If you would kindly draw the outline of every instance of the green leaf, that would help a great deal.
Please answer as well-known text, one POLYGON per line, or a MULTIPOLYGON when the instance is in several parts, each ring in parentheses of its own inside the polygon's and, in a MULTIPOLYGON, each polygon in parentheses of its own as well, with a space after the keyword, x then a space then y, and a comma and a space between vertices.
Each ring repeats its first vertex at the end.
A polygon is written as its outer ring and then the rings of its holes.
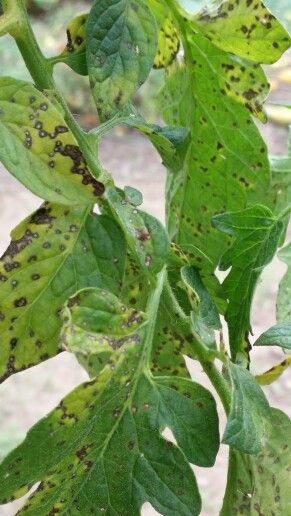
POLYGON ((270 160, 272 175, 272 192, 274 199, 274 212, 279 214, 284 211, 289 207, 291 212, 291 153, 290 156, 271 156, 270 160))
POLYGON ((279 322, 290 321, 291 319, 291 243, 290 243, 278 253, 278 257, 284 262, 288 265, 288 269, 286 273, 280 283, 278 296, 277 299, 277 319, 279 322))
MULTIPOLYGON (((103 369, 97 379, 80 386, 62 401, 58 407, 32 429, 24 442, 5 459, 0 467, 1 502, 20 496, 35 482, 41 481, 36 491, 28 500, 20 513, 44 515, 50 512, 63 511, 79 512, 85 516, 91 512, 97 513, 138 515, 144 501, 149 501, 155 509, 163 514, 192 516, 200 513, 201 503, 194 475, 188 461, 205 465, 213 464, 219 444, 218 433, 218 421, 213 397, 205 388, 186 380, 165 378, 154 380, 147 369, 147 357, 151 349, 159 304, 165 276, 164 270, 158 277, 157 286, 150 296, 147 310, 148 324, 138 332, 139 339, 115 352, 113 361, 103 369), (177 446, 165 440, 161 434, 165 427, 170 427, 177 441, 177 446)), ((87 320, 90 327, 90 314, 87 320)))
POLYGON ((62 313, 64 324, 62 329, 61 340, 62 345, 65 350, 75 353, 81 363, 88 369, 90 376, 94 376, 105 366, 113 351, 130 342, 136 342, 137 338, 136 331, 146 320, 144 313, 132 308, 128 308, 114 295, 110 292, 103 289, 92 288, 81 290, 69 299, 62 313))
POLYGON ((291 464, 290 442, 291 438, 291 421, 283 412, 273 408, 271 412, 272 422, 271 433, 266 444, 260 453, 255 457, 246 456, 232 449, 226 494, 220 516, 228 516, 232 514, 242 514, 246 516, 257 514, 289 514, 291 510, 290 478, 291 464))
POLYGON ((141 84, 145 81, 152 67, 156 52, 157 44, 157 29, 154 16, 144 0, 97 0, 92 7, 87 24, 87 62, 92 90, 101 120, 106 120, 125 107, 141 84))
POLYGON ((88 75, 88 70, 86 58, 86 24, 88 16, 87 14, 81 14, 73 19, 69 24, 66 29, 67 37, 67 44, 65 49, 60 55, 53 59, 53 61, 58 62, 64 62, 69 66, 76 72, 82 75, 88 75))
POLYGON ((60 106, 51 100, 31 84, 8 77, 0 77, 0 159, 9 172, 34 193, 45 200, 62 204, 93 205, 97 198, 104 193, 104 185, 98 181, 91 175, 81 151, 73 135, 70 131, 63 118, 60 106))
POLYGON ((138 262, 150 273, 159 271, 164 265, 169 252, 169 240, 164 228, 160 222, 150 215, 138 209, 124 193, 123 191, 113 187, 109 187, 106 192, 106 196, 114 215, 123 229, 129 245, 130 249, 132 249, 138 262))
POLYGON ((170 375, 184 377, 189 377, 189 372, 186 366, 184 356, 193 357, 194 353, 191 345, 193 342, 193 336, 191 329, 190 322, 181 320, 176 312, 175 308, 165 288, 162 294, 155 335, 151 359, 151 369, 154 375, 161 376, 166 376, 170 375))
POLYGON ((157 25, 160 29, 163 25, 168 16, 170 16, 170 10, 169 6, 165 3, 160 1, 161 0, 147 0, 147 2, 150 8, 156 19, 157 25))
POLYGON ((130 113, 130 115, 122 117, 117 116, 108 123, 101 124, 101 126, 97 128, 96 133, 98 139, 110 129, 114 126, 124 124, 129 127, 135 128, 142 134, 148 137, 151 142, 159 153, 163 160, 163 164, 172 172, 178 172, 181 168, 185 160, 185 155, 190 142, 190 134, 189 130, 183 127, 174 127, 168 126, 164 127, 154 124, 147 123, 141 116, 130 113))
POLYGON ((272 327, 262 334, 259 338, 254 345, 257 346, 279 346, 287 349, 291 349, 291 321, 289 322, 283 322, 276 325, 272 327))
POLYGON ((232 390, 231 405, 226 427, 223 437, 223 442, 247 454, 255 454, 259 453, 266 442, 271 423, 270 414, 270 408, 266 398, 263 392, 255 379, 247 370, 240 366, 229 362, 228 366, 228 370, 230 377, 232 390))
POLYGON ((124 188, 124 192, 127 200, 134 206, 136 207, 141 205, 143 202, 143 197, 142 193, 138 190, 130 186, 125 186, 124 188))
POLYGON ((248 345, 248 333, 250 329, 250 309, 257 281, 263 268, 271 261, 277 249, 284 226, 283 222, 274 216, 268 207, 257 205, 239 212, 229 213, 214 216, 212 220, 214 227, 225 233, 237 237, 232 245, 223 255, 220 262, 220 269, 224 271, 231 267, 231 270, 223 284, 226 295, 229 301, 226 317, 229 328, 229 333, 232 356, 236 357, 237 353, 247 351, 248 345))
POLYGON ((192 19, 194 28, 201 31, 211 40, 213 44, 225 51, 257 62, 270 64, 278 60, 281 56, 283 52, 289 48, 291 44, 291 40, 287 32, 261 1, 247 0, 226 0, 222 1, 216 0, 208 7, 206 7, 192 19))
MULTIPOLYGON (((253 99, 254 105, 242 95, 250 86, 249 74, 257 71, 252 67, 247 69, 246 65, 240 65, 236 59, 218 50, 205 38, 197 35, 190 38, 192 64, 188 68, 175 66, 160 97, 164 119, 170 125, 189 127, 191 134, 191 141, 184 165, 178 172, 169 172, 167 180, 167 223, 170 239, 178 244, 190 260, 196 249, 202 251, 190 262, 198 268, 208 289, 204 276, 210 276, 215 270, 222 254, 227 248, 229 238, 216 232, 211 224, 212 216, 224 210, 240 210, 245 208, 248 203, 264 202, 269 192, 269 164, 264 143, 248 113, 241 103, 254 110, 257 99, 253 99), (230 76, 239 78, 238 82, 231 83, 230 76), (209 262, 203 259, 203 255, 209 256, 209 262), (228 89, 226 83, 234 85, 228 89)), ((218 296, 210 290, 216 301, 218 296)))
POLYGON ((181 127, 161 127, 155 124, 148 124, 142 119, 131 117, 123 121, 127 126, 134 127, 143 134, 147 136, 159 153, 163 160, 163 163, 168 170, 173 172, 177 172, 182 168, 190 141, 190 134, 188 129, 181 127))
POLYGON ((198 302, 199 311, 199 315, 206 325, 214 329, 220 329, 221 325, 218 311, 216 306, 212 298, 207 290, 204 285, 202 281, 198 271, 192 266, 184 266, 181 270, 181 276, 183 281, 188 288, 194 295, 194 305, 192 305, 195 311, 197 305, 196 304, 196 298, 198 302))
POLYGON ((0 344, 1 342, 0 376, 2 380, 16 372, 34 365, 53 356, 59 352, 58 342, 61 328, 60 311, 67 298, 81 288, 92 286, 106 288, 116 293, 123 275, 125 259, 125 241, 119 228, 112 219, 106 216, 99 216, 89 213, 87 208, 68 208, 47 203, 20 224, 12 233, 12 241, 1 259, 0 268, 1 289, 0 298, 0 344))
POLYGON ((189 379, 182 378, 162 377, 155 377, 155 383, 157 386, 163 415, 160 422, 161 427, 165 424, 170 427, 177 442, 191 463, 204 467, 209 467, 214 465, 219 446, 219 438, 217 414, 214 400, 208 391, 200 385, 189 379), (198 436, 202 437, 202 442, 199 442, 198 436), (204 410, 205 418, 201 417, 204 410))
POLYGON ((219 313, 213 299, 205 287, 197 270, 192 266, 184 266, 181 270, 181 276, 185 286, 192 308, 191 320, 194 330, 201 338, 206 345, 216 348, 216 344, 214 331, 221 328, 219 313))

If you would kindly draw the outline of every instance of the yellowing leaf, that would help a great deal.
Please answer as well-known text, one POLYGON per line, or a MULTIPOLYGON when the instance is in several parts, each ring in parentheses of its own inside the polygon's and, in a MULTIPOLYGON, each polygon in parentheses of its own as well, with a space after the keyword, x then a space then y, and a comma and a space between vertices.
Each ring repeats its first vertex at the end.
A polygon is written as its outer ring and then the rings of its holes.
POLYGON ((287 356, 281 363, 277 364, 267 371, 261 374, 256 376, 256 379, 260 385, 269 385, 273 383, 275 381, 290 367, 291 363, 291 356, 287 356))
POLYGON ((0 77, 0 159, 9 172, 34 193, 43 199, 60 204, 91 205, 95 203, 97 198, 104 193, 104 185, 92 176, 89 170, 85 159, 73 135, 64 120, 60 107, 31 84, 8 77, 0 77))
MULTIPOLYGON (((21 494, 36 482, 40 483, 21 511, 42 516, 59 512, 81 512, 84 516, 91 513, 102 514, 138 515, 145 501, 150 502, 156 510, 164 514, 187 516, 198 516, 201 509, 201 501, 194 474, 189 462, 208 467, 214 463, 219 445, 218 418, 214 399, 207 389, 187 379, 166 377, 153 379, 148 368, 148 360, 153 342, 159 304, 166 273, 164 269, 157 278, 157 285, 150 293, 147 311, 148 324, 137 331, 134 341, 125 343, 115 354, 113 360, 103 369, 95 380, 80 386, 60 403, 58 407, 32 429, 23 443, 6 458, 0 466, 1 503, 21 494), (171 429, 178 445, 168 442, 161 434, 166 425, 171 429)), ((105 313, 99 310, 103 302, 101 295, 95 315, 92 303, 89 313, 83 319, 89 329, 101 328, 109 315, 106 297, 105 302, 105 313)), ((117 314, 112 313, 114 323, 117 314)))
POLYGON ((82 75, 87 75, 88 71, 86 59, 86 25, 88 14, 81 14, 72 20, 69 24, 66 31, 67 33, 67 44, 65 50, 56 58, 52 60, 64 62, 70 66, 73 70, 82 75))
POLYGON ((210 6, 202 9, 201 12, 193 17, 194 27, 200 30, 217 46, 227 52, 235 54, 244 58, 263 63, 272 63, 278 60, 284 51, 288 49, 291 41, 287 32, 260 0, 215 0, 210 6))
POLYGON ((165 68, 171 64, 174 60, 179 50, 180 44, 179 36, 171 16, 168 16, 159 31, 158 36, 158 47, 157 54, 154 61, 154 68, 165 68))
POLYGON ((58 342, 61 328, 60 311, 66 299, 81 288, 92 286, 104 287, 114 292, 118 291, 118 282, 122 279, 125 257, 125 243, 120 230, 114 222, 106 216, 99 216, 88 213, 88 209, 80 207, 74 208, 45 204, 17 227, 12 234, 12 241, 1 259, 0 266, 1 289, 0 295, 0 376, 2 380, 14 373, 34 365, 53 356, 59 352, 58 342))

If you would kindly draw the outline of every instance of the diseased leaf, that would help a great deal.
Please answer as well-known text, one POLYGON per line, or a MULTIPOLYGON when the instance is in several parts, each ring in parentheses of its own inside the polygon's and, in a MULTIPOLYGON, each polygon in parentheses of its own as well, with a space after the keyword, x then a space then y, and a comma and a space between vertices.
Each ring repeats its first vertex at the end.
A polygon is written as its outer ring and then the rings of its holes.
POLYGON ((114 295, 110 292, 103 289, 92 288, 81 290, 69 299, 62 313, 64 324, 62 329, 61 340, 63 348, 75 354, 80 362, 88 371, 91 376, 95 376, 105 366, 113 351, 120 348, 127 343, 139 341, 135 332, 146 320, 144 313, 132 308, 128 308, 114 295))
POLYGON ((286 358, 280 363, 275 365, 267 371, 261 374, 256 376, 256 378, 257 382, 261 385, 269 385, 280 378, 281 375, 290 367, 291 363, 291 356, 286 356, 286 358))
POLYGON ((0 266, 1 289, 0 294, 0 376, 2 380, 16 372, 34 365, 53 356, 59 352, 58 341, 61 328, 60 311, 67 298, 81 288, 92 286, 98 286, 117 293, 118 285, 122 278, 124 269, 126 247, 122 233, 114 221, 106 216, 98 216, 90 213, 86 207, 68 208, 47 203, 20 224, 12 233, 12 241, 1 259, 0 266))
MULTIPOLYGON (((161 378, 154 380, 147 369, 147 357, 151 348, 159 303, 165 277, 164 270, 158 277, 157 286, 150 296, 147 312, 149 322, 143 329, 138 331, 135 343, 125 344, 122 349, 115 351, 111 364, 103 369, 97 379, 80 386, 62 401, 58 407, 32 429, 24 442, 5 459, 0 467, 1 491, 1 501, 20 496, 35 482, 42 481, 20 513, 46 515, 53 512, 66 510, 86 515, 92 512, 110 514, 138 514, 144 502, 149 501, 155 509, 163 514, 193 516, 200 514, 201 503, 194 475, 188 461, 202 465, 213 465, 219 444, 217 415, 214 398, 206 389, 192 382, 178 378, 161 378), (172 429, 177 442, 177 446, 165 440, 160 434, 166 426, 172 429), (69 471, 68 475, 64 478, 63 471, 69 471)), ((87 320, 89 327, 92 320, 90 314, 87 320)))
POLYGON ((65 63, 69 66, 76 72, 82 75, 88 75, 88 70, 86 58, 86 24, 88 16, 86 13, 78 16, 71 21, 68 26, 66 30, 67 34, 67 44, 65 49, 60 55, 53 59, 58 62, 61 61, 65 63))
MULTIPOLYGON (((165 288, 162 293, 158 311, 151 360, 151 370, 155 376, 168 376, 171 374, 182 377, 189 377, 189 373, 187 369, 183 355, 193 356, 191 344, 193 340, 193 336, 191 333, 190 323, 186 323, 179 318, 176 313, 172 301, 167 294, 165 288)), ((150 280, 146 272, 137 261, 133 254, 128 252, 125 272, 121 296, 124 301, 136 309, 141 310, 145 309, 150 287, 150 280)))
POLYGON ((202 11, 193 17, 193 24, 196 30, 200 30, 218 47, 226 51, 257 62, 270 64, 278 60, 284 51, 290 47, 291 41, 287 32, 260 0, 214 0, 210 6, 202 9, 202 11))
POLYGON ((135 92, 146 79, 152 67, 156 52, 157 44, 157 28, 154 16, 144 0, 97 0, 93 5, 87 23, 87 61, 92 91, 101 120, 106 120, 125 107, 135 92))
POLYGON ((226 427, 223 437, 223 442, 247 454, 258 454, 266 444, 271 424, 271 414, 269 405, 263 392, 254 377, 244 368, 238 365, 229 362, 228 367, 232 389, 231 405, 226 427))
POLYGON ((223 502, 223 506, 220 512, 220 516, 231 516, 229 515, 239 511, 246 516, 250 516, 250 499, 252 495, 252 481, 249 469, 249 463, 252 457, 250 456, 239 452, 233 448, 230 448, 229 453, 227 484, 223 502))
POLYGON ((180 46, 180 42, 178 33, 171 15, 169 15, 164 21, 162 26, 160 28, 158 35, 158 47, 156 56, 154 60, 154 68, 165 68, 169 66, 175 59, 178 53, 180 46))
POLYGON ((158 318, 154 340, 151 361, 151 369, 154 375, 161 376, 166 376, 170 375, 182 377, 189 377, 189 373, 185 363, 184 355, 193 357, 194 353, 192 345, 193 341, 193 337, 191 330, 190 322, 181 320, 175 311, 175 308, 165 289, 161 297, 160 309, 158 313, 158 318))
POLYGON ((8 77, 0 77, 0 159, 9 172, 34 193, 43 199, 60 204, 91 205, 104 193, 104 185, 92 176, 76 140, 63 119, 61 108, 42 93, 31 84, 8 77))
POLYGON ((290 475, 291 467, 291 454, 290 450, 291 430, 291 421, 283 412, 273 408, 271 412, 272 424, 270 435, 266 444, 260 453, 255 457, 244 455, 234 450, 231 451, 231 458, 226 495, 220 516, 226 516, 237 513, 247 516, 254 514, 263 514, 270 515, 289 514, 291 509, 290 475))
POLYGON ((250 309, 257 281, 263 268, 271 261, 276 252, 284 226, 283 222, 275 217, 267 207, 257 205, 239 212, 229 213, 214 216, 212 220, 213 226, 225 233, 237 237, 232 245, 222 256, 219 267, 225 271, 231 266, 231 270, 223 284, 229 303, 225 316, 229 327, 229 334, 232 356, 235 358, 239 352, 248 352, 248 334, 250 330, 250 309))
POLYGON ((109 202, 111 207, 114 211, 113 215, 117 218, 118 222, 123 229, 129 245, 142 267, 151 272, 158 272, 164 264, 169 252, 169 243, 167 235, 164 228, 160 222, 150 215, 138 209, 124 193, 123 191, 113 187, 109 187, 106 192, 106 197, 109 202))
POLYGON ((288 265, 288 269, 286 273, 280 283, 278 296, 277 299, 277 320, 280 322, 291 321, 291 243, 290 243, 278 253, 278 257, 284 262, 288 265))
POLYGON ((291 321, 287 322, 283 322, 276 325, 272 327, 262 334, 259 338, 254 345, 257 346, 279 346, 287 349, 291 349, 291 321))
MULTIPOLYGON (((187 256, 199 249, 200 251, 191 263, 198 268, 208 289, 210 288, 204 277, 213 274, 223 251, 227 249, 228 238, 216 232, 211 225, 211 219, 213 215, 227 209, 234 210, 244 209, 248 203, 255 203, 265 200, 269 187, 269 164, 264 143, 256 128, 244 107, 236 103, 234 99, 229 97, 229 91, 222 82, 224 70, 229 66, 239 66, 234 59, 216 49, 202 37, 197 35, 191 37, 194 64, 192 68, 176 67, 170 76, 162 93, 161 100, 165 121, 171 125, 185 126, 190 128, 192 137, 184 165, 179 172, 169 173, 167 180, 167 222, 170 238, 179 245, 187 256), (209 256, 209 261, 203 260, 203 255, 209 256)), ((240 81, 235 86, 234 90, 239 92, 240 81)), ((217 295, 210 289, 210 294, 217 300, 217 295)), ((246 77, 246 71, 236 75, 246 77)), ((248 103, 241 93, 242 100, 248 103)))
MULTIPOLYGON (((259 65, 222 51, 214 47, 209 41, 199 34, 193 35, 189 36, 189 51, 193 57, 193 65, 191 68, 192 73, 197 81, 202 80, 204 74, 206 73, 212 84, 212 90, 200 84, 197 96, 194 91, 192 94, 193 98, 199 97, 199 101, 207 106, 211 102, 212 107, 215 97, 227 96, 233 99, 240 104, 244 105, 250 112, 264 122, 268 119, 263 111, 262 106, 269 92, 269 85, 263 70, 259 65), (203 96, 198 94, 205 89, 203 96), (207 97, 209 97, 209 103, 207 103, 207 97)), ((187 82, 178 86, 177 91, 187 90, 187 82)), ((215 117, 222 115, 223 110, 223 106, 215 106, 218 112, 215 117)), ((166 105, 166 109, 171 110, 172 104, 166 105)), ((241 120, 245 123, 245 117, 241 120)), ((185 77, 189 81, 192 79, 185 77)), ((172 101, 176 104, 176 99, 172 101)), ((207 112, 209 117, 211 112, 207 112)))

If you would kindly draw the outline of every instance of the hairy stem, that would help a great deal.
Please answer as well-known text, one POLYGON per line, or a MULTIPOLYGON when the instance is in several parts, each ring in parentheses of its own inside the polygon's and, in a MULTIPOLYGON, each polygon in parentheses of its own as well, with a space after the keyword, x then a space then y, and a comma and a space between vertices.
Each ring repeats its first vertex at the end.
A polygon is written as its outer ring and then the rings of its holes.
POLYGON ((5 13, 0 16, 0 37, 7 34, 8 32, 9 34, 13 29, 17 23, 18 19, 17 12, 15 7, 15 3, 9 4, 9 6, 7 0, 3 0, 2 3, 3 8, 4 12, 5 13))
POLYGON ((111 177, 102 167, 98 160, 95 144, 81 128, 74 118, 68 107, 66 102, 58 90, 53 77, 53 71, 51 66, 43 54, 37 42, 32 29, 25 5, 23 0, 6 0, 7 5, 7 9, 15 7, 17 12, 18 23, 11 28, 10 33, 14 38, 24 60, 28 70, 37 87, 41 89, 52 90, 61 106, 64 112, 64 117, 66 122, 76 139, 93 175, 104 183, 112 183, 111 177))
MULTIPOLYGON (((228 384, 214 363, 215 357, 222 358, 222 354, 213 352, 214 351, 206 347, 198 334, 193 329, 189 321, 189 329, 193 336, 192 348, 204 371, 208 377, 220 398, 226 413, 228 416, 230 405, 230 389, 228 384)), ((168 282, 166 282, 165 287, 167 296, 169 300, 174 308, 176 314, 185 321, 189 320, 178 303, 174 294, 168 282)))

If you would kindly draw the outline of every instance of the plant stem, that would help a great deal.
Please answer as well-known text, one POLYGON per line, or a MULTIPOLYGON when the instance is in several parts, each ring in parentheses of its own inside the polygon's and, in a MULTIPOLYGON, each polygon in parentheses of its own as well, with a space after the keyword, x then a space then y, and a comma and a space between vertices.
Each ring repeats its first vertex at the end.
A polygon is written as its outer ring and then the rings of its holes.
POLYGON ((58 90, 54 80, 52 68, 43 54, 37 42, 32 29, 25 5, 23 0, 7 0, 7 7, 10 8, 14 5, 17 11, 18 23, 13 26, 10 32, 14 38, 24 60, 28 70, 37 87, 41 89, 52 90, 61 106, 64 112, 64 117, 66 122, 76 139, 93 175, 105 184, 112 183, 111 176, 102 167, 98 159, 95 144, 82 129, 74 118, 68 107, 66 102, 58 90))
POLYGON ((189 324, 189 329, 193 336, 193 340, 192 347, 194 352, 203 368, 203 369, 217 392, 220 398, 226 413, 228 416, 230 405, 230 390, 227 382, 217 368, 214 363, 215 358, 219 358, 223 361, 223 355, 206 347, 198 334, 192 328, 188 318, 181 308, 168 282, 165 282, 165 290, 168 298, 174 309, 175 313, 183 320, 189 324))
POLYGON ((117 126, 125 123, 129 120, 128 116, 119 117, 121 116, 118 114, 108 121, 104 122, 104 123, 97 127, 92 129, 89 133, 89 135, 92 135, 95 139, 99 139, 105 134, 112 129, 117 126))
POLYGON ((291 205, 288 205, 290 206, 286 206, 288 207, 286 208, 281 212, 280 213, 278 217, 280 220, 286 217, 290 216, 291 212, 291 205))
POLYGON ((0 36, 6 35, 6 34, 10 32, 17 23, 18 17, 17 18, 17 13, 15 8, 15 4, 8 5, 7 0, 2 1, 2 3, 4 12, 5 13, 0 16, 0 36))
POLYGON ((149 369, 150 365, 152 349, 152 345, 154 337, 157 317, 160 301, 162 293, 166 280, 166 267, 164 266, 160 273, 157 276, 157 282, 149 296, 147 301, 147 305, 146 312, 148 316, 147 332, 146 337, 144 348, 144 358, 142 361, 143 365, 145 365, 149 369))

